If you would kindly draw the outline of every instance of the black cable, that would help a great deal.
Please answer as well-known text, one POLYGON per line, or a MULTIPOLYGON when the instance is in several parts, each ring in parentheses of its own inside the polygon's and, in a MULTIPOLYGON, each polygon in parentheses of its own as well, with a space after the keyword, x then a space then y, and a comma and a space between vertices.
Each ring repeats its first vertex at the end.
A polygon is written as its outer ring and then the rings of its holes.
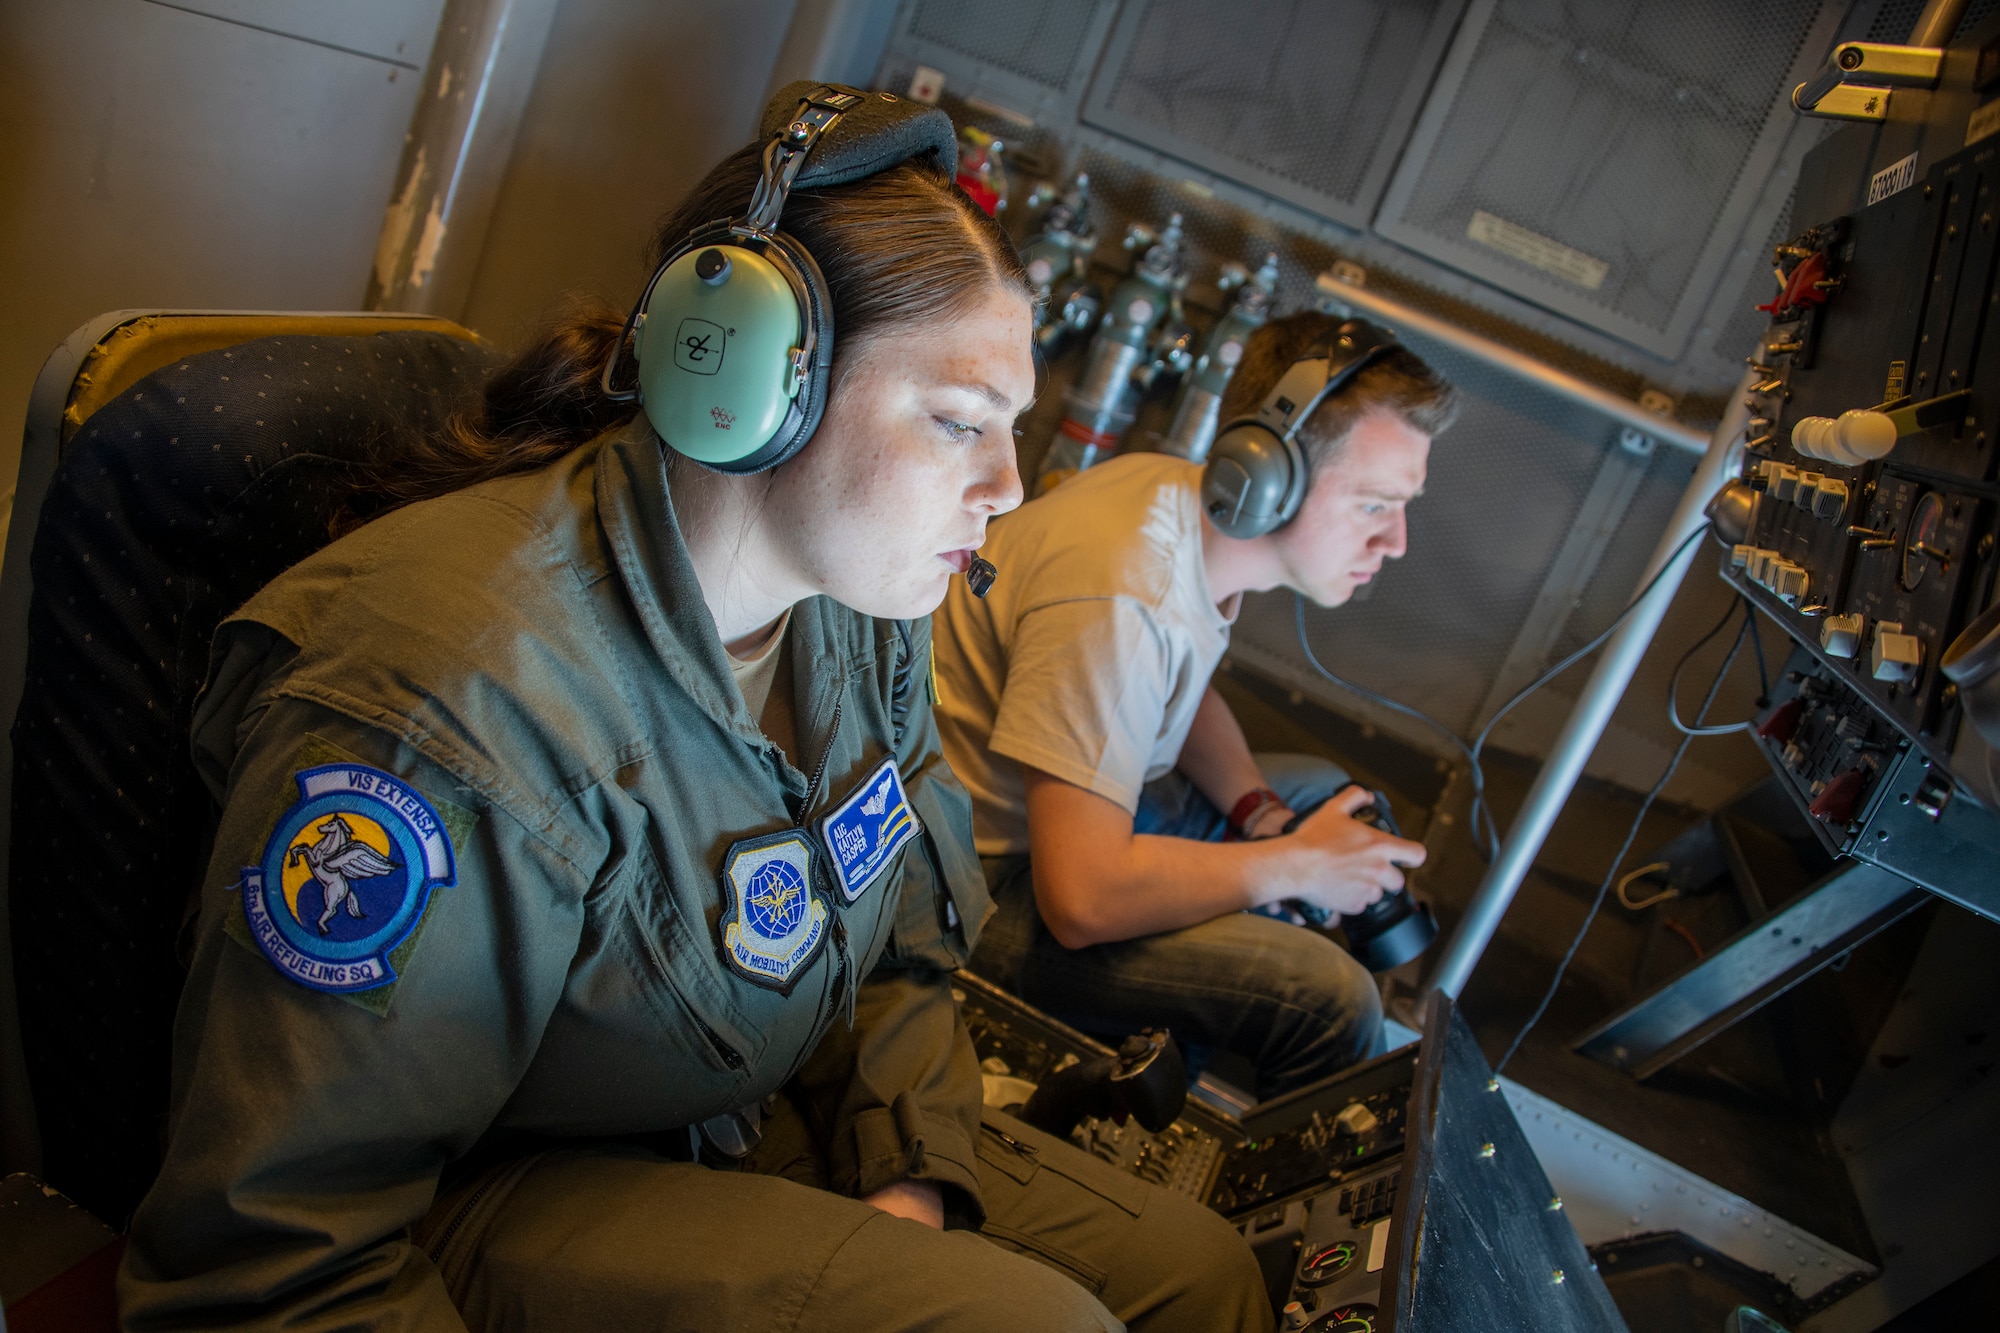
POLYGON ((1489 861, 1498 853, 1500 842, 1498 827, 1484 796, 1485 784, 1480 754, 1495 725, 1518 704, 1603 645, 1622 622, 1646 599, 1687 549, 1712 525, 1705 521, 1684 538, 1652 577, 1595 637, 1524 686, 1490 718, 1470 747, 1448 727, 1421 711, 1336 675, 1320 662, 1309 643, 1305 625, 1303 596, 1295 591, 1295 627, 1302 651, 1310 664, 1331 683, 1421 722, 1445 736, 1467 760, 1472 783, 1471 836, 1484 857, 1489 861))
POLYGON ((1451 729, 1422 711, 1381 694, 1337 675, 1320 662, 1307 637, 1304 618, 1305 602, 1303 595, 1294 591, 1295 623, 1302 651, 1310 664, 1330 682, 1381 706, 1419 721, 1442 735, 1471 762, 1472 756, 1466 744, 1451 729))
MULTIPOLYGON (((1599 888, 1582 924, 1578 928, 1536 1009, 1517 1033, 1494 1069, 1496 1076, 1503 1071, 1530 1032, 1538 1025, 1552 1001, 1566 972, 1598 914, 1651 807, 1671 779, 1696 735, 1691 733, 1683 735, 1665 770, 1644 798, 1599 888)), ((1751 621, 1746 619, 1740 627, 1730 651, 1725 657, 1695 718, 1695 725, 1701 726, 1741 648, 1751 621)), ((1697 642, 1677 664, 1675 676, 1702 644, 1697 642)))
POLYGON ((1770 690, 1769 677, 1764 650, 1761 641, 1761 624, 1752 624, 1751 639, 1758 670, 1759 692, 1754 704, 1760 711, 1770 706, 1770 690))
POLYGON ((1604 645, 1622 622, 1645 600, 1691 544, 1707 531, 1712 524, 1704 522, 1683 539, 1656 573, 1599 634, 1548 669, 1509 699, 1484 725, 1471 748, 1473 791, 1472 819, 1477 843, 1477 831, 1482 823, 1488 831, 1487 860, 1497 855, 1500 841, 1496 821, 1485 799, 1484 775, 1477 759, 1498 722, 1532 694, 1604 645))
POLYGON ((1744 618, 1744 626, 1740 628, 1732 654, 1741 647, 1745 631, 1750 630, 1753 613, 1746 598, 1740 595, 1727 607, 1721 619, 1695 643, 1681 659, 1669 681, 1666 700, 1668 720, 1676 730, 1690 737, 1711 737, 1732 734, 1748 729, 1753 723, 1745 721, 1711 727, 1685 724, 1678 714, 1678 691, 1681 675, 1700 649, 1724 629, 1732 618, 1740 611, 1744 618))

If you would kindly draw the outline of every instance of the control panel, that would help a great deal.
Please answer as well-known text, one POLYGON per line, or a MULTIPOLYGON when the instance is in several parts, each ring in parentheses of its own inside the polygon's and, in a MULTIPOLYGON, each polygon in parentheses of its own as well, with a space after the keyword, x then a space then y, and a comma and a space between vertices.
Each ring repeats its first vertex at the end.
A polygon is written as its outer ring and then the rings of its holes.
MULTIPOLYGON (((1200 1201, 1237 1224, 1257 1256, 1285 1328, 1370 1333, 1387 1274, 1388 1244, 1405 1144, 1404 1126, 1416 1073, 1417 1047, 1408 1047, 1281 1098, 1261 1104, 1240 1121, 1191 1098, 1179 1119, 1157 1134, 1130 1120, 1083 1117, 1069 1136, 1074 1144, 1129 1173, 1200 1201)), ((984 1074, 987 1105, 1017 1113, 1043 1079, 1108 1049, 972 974, 959 973, 953 991, 984 1074)))
POLYGON ((1781 711, 1764 719, 1765 737, 1805 767, 1784 770, 1823 788, 1810 797, 1822 822, 1849 823, 1872 770, 1865 756, 1914 747, 1981 800, 2000 806, 1985 747, 1972 732, 1950 665, 1967 629, 1994 600, 2000 485, 1994 477, 2000 422, 2000 332, 1989 332, 2000 249, 2000 142, 1985 142, 1938 162, 1922 180, 1849 216, 1808 228, 1774 250, 1779 290, 1766 307, 1772 322, 1752 361, 1751 426, 1741 480, 1753 498, 1748 523, 1731 548, 1724 574, 1807 649, 1814 663, 1781 711), (1819 772, 1820 761, 1845 764, 1839 772, 1819 772), (1848 728, 1835 741, 1820 723, 1848 728), (1853 703, 1834 718, 1834 698, 1853 703))
POLYGON ((1830 853, 1872 862, 1973 911, 2000 920, 2000 815, 1964 794, 1948 768, 1930 758, 1864 689, 1859 668, 1799 646, 1786 664, 1753 731, 1756 740, 1830 853))

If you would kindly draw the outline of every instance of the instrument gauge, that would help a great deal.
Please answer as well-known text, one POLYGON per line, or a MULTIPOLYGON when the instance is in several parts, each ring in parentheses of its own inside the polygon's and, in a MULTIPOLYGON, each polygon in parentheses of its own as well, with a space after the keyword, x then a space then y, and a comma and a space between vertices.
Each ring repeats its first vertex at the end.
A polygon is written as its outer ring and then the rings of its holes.
POLYGON ((1357 1245, 1349 1241, 1340 1241, 1322 1247, 1310 1255, 1300 1269, 1299 1282, 1309 1286, 1319 1286, 1333 1279, 1350 1268, 1358 1253, 1357 1245))
POLYGON ((1924 493, 1913 509, 1903 543, 1900 582, 1904 590, 1913 591, 1921 584, 1933 560, 1940 559, 1939 543, 1944 511, 1943 499, 1939 493, 1933 491, 1924 493))
POLYGON ((1377 1307, 1371 1303, 1360 1302, 1334 1307, 1308 1326, 1307 1333, 1374 1333, 1377 1326, 1377 1307))

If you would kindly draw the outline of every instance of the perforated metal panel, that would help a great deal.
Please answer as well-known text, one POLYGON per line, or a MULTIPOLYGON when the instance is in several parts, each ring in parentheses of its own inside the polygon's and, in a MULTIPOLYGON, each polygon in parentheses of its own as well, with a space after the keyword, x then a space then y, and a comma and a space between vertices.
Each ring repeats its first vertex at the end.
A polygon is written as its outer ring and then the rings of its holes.
POLYGON ((1053 89, 1065 88, 1082 63, 1083 41, 1096 15, 1098 0, 1036 0, 1000 5, 987 0, 920 0, 911 13, 908 31, 919 37, 1053 89))
POLYGON ((1641 0, 1474 0, 1377 220, 1380 232, 1482 279, 1665 357, 1678 358, 1796 117, 1785 97, 1828 50, 1844 5, 1784 0, 1662 5, 1641 0))
MULTIPOLYGON (((1416 336, 1407 343, 1459 387, 1464 397, 1458 421, 1434 443, 1425 495, 1409 510, 1409 554, 1385 567, 1363 599, 1331 611, 1308 609, 1308 630, 1316 651, 1330 668, 1380 693, 1422 709, 1462 734, 1467 734, 1551 568, 1615 431, 1606 419, 1416 336)), ((1249 598, 1233 638, 1309 673, 1297 645, 1289 593, 1249 598)), ((1662 525, 1665 512, 1643 519, 1634 505, 1632 519, 1662 525)))
POLYGON ((1083 120, 1353 226, 1367 225, 1466 0, 1244 0, 1221 6, 1206 0, 1132 0, 1123 7, 1081 114, 1083 120))
MULTIPOLYGON (((1925 0, 1884 0, 1862 40, 1898 44, 1906 42, 1924 6, 1925 0)), ((1973 31, 2000 7, 2000 0, 1970 0, 1955 32, 1960 35, 1973 31)))

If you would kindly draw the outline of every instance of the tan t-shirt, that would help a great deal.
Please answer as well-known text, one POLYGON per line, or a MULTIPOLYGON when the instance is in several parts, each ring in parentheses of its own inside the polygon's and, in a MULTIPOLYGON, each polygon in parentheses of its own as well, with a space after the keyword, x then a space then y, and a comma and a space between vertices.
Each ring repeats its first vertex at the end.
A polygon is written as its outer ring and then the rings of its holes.
POLYGON ((793 757, 794 733, 790 689, 773 689, 785 673, 782 669, 787 659, 783 651, 789 624, 790 608, 786 608, 763 644, 746 659, 727 654, 733 679, 743 696, 750 716, 758 719, 761 730, 789 756, 793 757))
POLYGON ((977 850, 984 856, 1028 851, 1023 764, 1136 809, 1141 787, 1174 767, 1209 679, 1225 650, 1236 607, 1219 610, 1210 594, 1202 552, 1201 465, 1158 454, 1132 454, 1098 465, 991 525, 982 554, 998 566, 999 576, 983 602, 956 579, 933 621, 939 723, 946 758, 973 799, 977 850))

